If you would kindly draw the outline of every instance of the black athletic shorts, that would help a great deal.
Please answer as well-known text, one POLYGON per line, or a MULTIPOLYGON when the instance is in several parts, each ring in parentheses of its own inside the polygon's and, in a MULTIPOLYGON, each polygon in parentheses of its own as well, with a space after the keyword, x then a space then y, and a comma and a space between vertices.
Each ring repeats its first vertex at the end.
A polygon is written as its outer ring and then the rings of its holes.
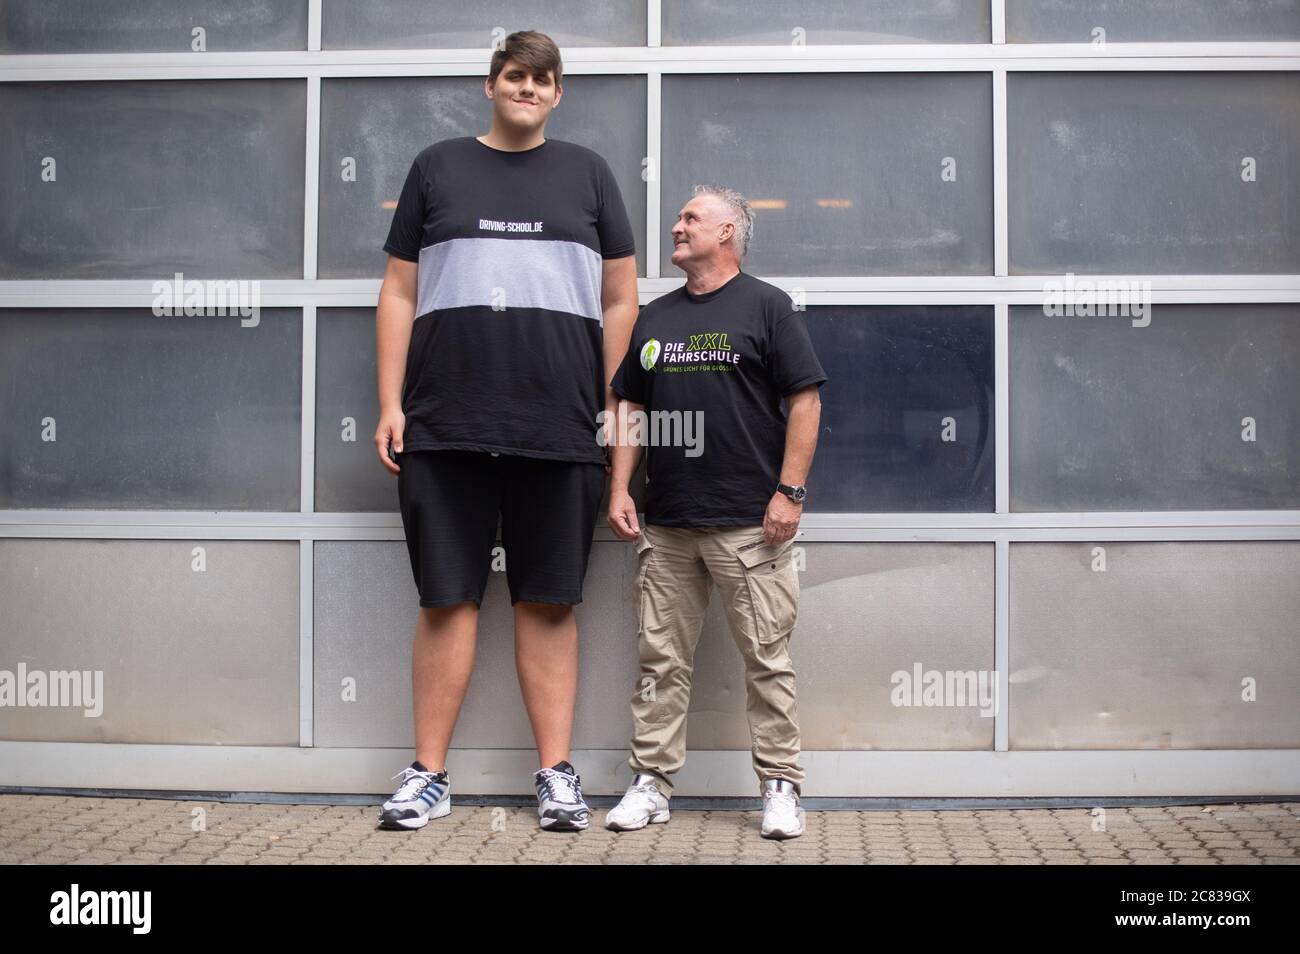
POLYGON ((421 607, 437 607, 467 601, 482 605, 500 520, 506 574, 512 604, 522 601, 562 604, 580 603, 597 511, 604 492, 605 470, 601 464, 545 460, 464 450, 420 450, 397 453, 399 503, 412 568, 421 607))

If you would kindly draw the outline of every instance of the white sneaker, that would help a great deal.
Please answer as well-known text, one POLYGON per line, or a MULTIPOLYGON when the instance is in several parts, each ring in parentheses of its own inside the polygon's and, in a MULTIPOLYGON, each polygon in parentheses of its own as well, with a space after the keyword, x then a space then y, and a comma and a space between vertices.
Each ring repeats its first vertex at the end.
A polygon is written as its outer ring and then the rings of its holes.
POLYGON ((795 793, 793 783, 783 779, 770 779, 763 782, 763 800, 764 804, 761 833, 764 838, 783 839, 798 837, 805 831, 805 813, 803 808, 799 806, 799 798, 795 793))
POLYGON ((637 774, 619 804, 607 813, 605 823, 607 829, 615 831, 629 831, 644 828, 648 824, 666 823, 670 816, 668 799, 660 792, 650 775, 637 774))
POLYGON ((587 830, 590 810, 582 795, 579 776, 570 762, 564 760, 552 767, 539 770, 534 776, 538 800, 539 826, 542 830, 572 832, 587 830))
POLYGON ((446 816, 451 810, 448 775, 445 770, 435 773, 415 768, 418 763, 414 763, 399 774, 402 780, 393 797, 385 802, 381 808, 379 821, 380 827, 393 830, 414 830, 424 827, 430 820, 446 816))

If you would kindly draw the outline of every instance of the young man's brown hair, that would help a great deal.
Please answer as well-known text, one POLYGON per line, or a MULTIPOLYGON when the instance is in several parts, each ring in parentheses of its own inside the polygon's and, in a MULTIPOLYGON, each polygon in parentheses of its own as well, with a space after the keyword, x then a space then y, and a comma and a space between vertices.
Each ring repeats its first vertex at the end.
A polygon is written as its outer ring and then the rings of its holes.
POLYGON ((494 51, 490 65, 489 80, 494 83, 509 58, 525 66, 533 75, 545 75, 549 71, 553 71, 554 83, 558 86, 562 83, 562 63, 559 48, 548 35, 535 31, 517 31, 506 38, 503 47, 494 51))

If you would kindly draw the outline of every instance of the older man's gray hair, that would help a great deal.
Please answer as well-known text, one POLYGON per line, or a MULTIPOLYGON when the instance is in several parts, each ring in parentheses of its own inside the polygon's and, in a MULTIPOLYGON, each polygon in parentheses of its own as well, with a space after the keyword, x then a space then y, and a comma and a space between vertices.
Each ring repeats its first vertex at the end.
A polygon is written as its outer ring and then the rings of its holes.
POLYGON ((751 206, 745 196, 733 189, 711 184, 700 184, 693 187, 693 196, 708 194, 713 195, 720 199, 730 212, 730 221, 735 225, 742 258, 746 253, 754 231, 754 214, 751 206))

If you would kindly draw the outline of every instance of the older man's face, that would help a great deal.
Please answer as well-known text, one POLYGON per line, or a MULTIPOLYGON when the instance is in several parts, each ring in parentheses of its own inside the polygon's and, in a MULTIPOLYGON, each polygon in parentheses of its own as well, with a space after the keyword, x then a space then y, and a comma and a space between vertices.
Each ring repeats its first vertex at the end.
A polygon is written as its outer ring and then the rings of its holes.
POLYGON ((671 231, 673 246, 671 261, 676 267, 683 268, 689 263, 698 263, 708 261, 720 255, 724 238, 734 234, 734 226, 730 226, 726 205, 715 195, 705 194, 695 197, 682 208, 671 231))

